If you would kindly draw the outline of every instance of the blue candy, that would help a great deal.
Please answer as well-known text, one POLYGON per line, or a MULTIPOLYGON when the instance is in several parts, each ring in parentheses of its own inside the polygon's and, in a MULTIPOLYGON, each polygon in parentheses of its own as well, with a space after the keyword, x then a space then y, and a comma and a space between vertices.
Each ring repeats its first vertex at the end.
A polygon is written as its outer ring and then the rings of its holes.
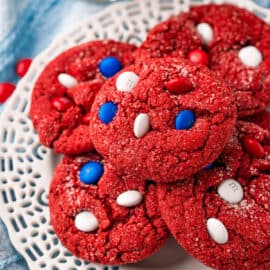
POLYGON ((100 63, 99 64, 99 70, 103 76, 107 77, 107 78, 111 77, 121 70, 122 69, 122 65, 120 61, 115 57, 107 57, 103 59, 102 59, 100 63))
POLYGON ((203 169, 206 170, 210 170, 216 167, 216 163, 214 162, 209 164, 203 169))
POLYGON ((194 124, 196 119, 195 116, 195 115, 192 111, 188 110, 184 110, 179 113, 178 114, 175 120, 175 128, 178 130, 187 130, 193 127, 194 124))
POLYGON ((99 117, 101 121, 105 124, 107 124, 111 122, 115 116, 118 110, 118 108, 116 104, 112 102, 107 102, 103 104, 102 104, 99 110, 99 117))
POLYGON ((80 181, 84 183, 85 184, 96 184, 99 180, 103 174, 104 170, 103 165, 100 163, 95 161, 91 161, 84 164, 81 168, 79 174, 80 181))

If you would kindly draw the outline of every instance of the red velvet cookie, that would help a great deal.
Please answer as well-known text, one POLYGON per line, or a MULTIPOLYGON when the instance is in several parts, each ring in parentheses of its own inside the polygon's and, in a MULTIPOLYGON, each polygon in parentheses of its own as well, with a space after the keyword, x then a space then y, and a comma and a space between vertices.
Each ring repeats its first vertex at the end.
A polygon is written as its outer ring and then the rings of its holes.
POLYGON ((120 175, 129 174, 159 182, 169 182, 183 179, 188 176, 193 174, 217 158, 222 151, 231 136, 235 121, 236 111, 232 94, 229 88, 221 81, 216 79, 214 74, 205 67, 200 65, 195 65, 187 61, 174 58, 166 58, 162 59, 151 59, 126 68, 116 76, 107 81, 97 95, 91 110, 90 135, 97 151, 114 165, 120 175))
POLYGON ((221 270, 248 270, 252 269, 261 270, 270 270, 270 146, 265 144, 266 139, 269 138, 269 132, 252 123, 244 122, 239 122, 237 131, 217 161, 207 168, 184 182, 172 184, 158 184, 158 196, 161 213, 170 230, 179 243, 192 255, 210 267, 221 270))
POLYGON ((159 213, 156 193, 156 188, 153 184, 134 178, 124 176, 120 177, 116 175, 112 166, 102 160, 100 156, 94 153, 90 153, 86 155, 75 157, 65 157, 57 168, 50 187, 49 201, 51 222, 55 232, 63 244, 75 255, 83 259, 104 264, 120 264, 133 263, 141 260, 157 251, 166 241, 169 235, 165 224, 161 218, 159 213))
POLYGON ((123 67, 127 66, 133 62, 133 53, 136 49, 135 46, 110 40, 95 41, 76 46, 62 53, 47 65, 37 80, 33 90, 30 114, 33 124, 39 135, 41 143, 48 147, 53 147, 56 152, 68 154, 75 154, 85 152, 93 149, 93 145, 88 135, 89 113, 94 96, 107 78, 115 74, 123 67))
POLYGON ((195 28, 194 21, 190 18, 190 14, 186 13, 182 13, 179 15, 170 17, 169 19, 158 24, 150 30, 145 41, 141 45, 136 52, 136 60, 143 61, 147 58, 160 58, 168 56, 173 57, 182 57, 187 58, 189 52, 198 48, 202 48, 202 41, 195 28))
POLYGON ((220 5, 209 4, 200 6, 193 7, 189 13, 183 13, 159 24, 150 31, 145 42, 141 46, 136 53, 138 61, 143 61, 147 57, 162 57, 166 56, 183 57, 190 59, 192 62, 206 64, 227 82, 227 83, 233 90, 236 96, 236 102, 238 109, 238 115, 241 117, 253 114, 264 110, 270 101, 270 50, 268 45, 270 41, 270 28, 264 21, 246 10, 228 4, 220 5))

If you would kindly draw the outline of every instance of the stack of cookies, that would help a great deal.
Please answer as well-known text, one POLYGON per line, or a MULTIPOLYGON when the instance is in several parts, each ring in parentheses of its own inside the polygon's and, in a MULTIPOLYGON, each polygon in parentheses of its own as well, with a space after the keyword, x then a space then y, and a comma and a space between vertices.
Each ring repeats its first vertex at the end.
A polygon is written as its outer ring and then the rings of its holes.
POLYGON ((154 27, 139 48, 129 44, 108 40, 93 41, 73 48, 61 54, 48 64, 34 86, 30 116, 39 135, 41 143, 64 155, 51 182, 49 199, 51 223, 61 242, 75 255, 83 259, 104 264, 117 265, 137 262, 156 252, 172 234, 180 245, 190 254, 208 266, 220 270, 270 270, 270 114, 265 110, 270 103, 270 26, 256 16, 243 9, 230 5, 209 5, 192 7, 189 12, 174 16, 154 27))

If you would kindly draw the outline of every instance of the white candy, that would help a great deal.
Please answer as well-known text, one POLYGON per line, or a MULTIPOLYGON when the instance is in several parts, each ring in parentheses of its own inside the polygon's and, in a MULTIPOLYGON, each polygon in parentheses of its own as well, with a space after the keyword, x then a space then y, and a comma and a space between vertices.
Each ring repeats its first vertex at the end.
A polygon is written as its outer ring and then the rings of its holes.
POLYGON ((219 196, 226 201, 232 204, 238 203, 242 200, 244 196, 244 192, 242 186, 236 180, 232 179, 226 179, 228 180, 224 180, 219 186, 217 190, 219 196))
POLYGON ((138 191, 134 190, 130 190, 122 193, 118 196, 116 201, 118 205, 125 207, 132 207, 137 205, 140 204, 143 198, 143 195, 138 191))
POLYGON ((78 84, 78 81, 72 76, 66 73, 62 73, 58 75, 58 80, 64 87, 69 88, 70 88, 78 84))
POLYGON ((256 67, 262 62, 263 58, 263 57, 261 53, 256 47, 252 46, 247 46, 245 47, 244 47, 239 51, 238 56, 243 64, 250 67, 256 67))
POLYGON ((126 72, 124 72, 119 75, 116 81, 116 87, 118 91, 131 92, 131 91, 136 85, 139 80, 139 76, 136 73, 128 71, 126 72))
POLYGON ((98 221, 94 215, 91 212, 85 211, 82 212, 76 215, 75 220, 75 225, 78 230, 85 232, 89 232, 93 231, 97 229, 99 225, 98 221))
POLYGON ((219 244, 225 244, 228 240, 228 232, 226 228, 223 223, 219 220, 215 218, 209 218, 207 221, 207 229, 209 234, 214 241, 219 244))
POLYGON ((149 114, 144 113, 140 113, 136 118, 134 122, 134 129, 133 127, 134 135, 138 138, 142 137, 149 131, 150 127, 150 119, 148 115, 149 114))
POLYGON ((214 36, 214 32, 211 26, 207 23, 199 23, 196 27, 197 32, 200 36, 202 40, 206 45, 208 44, 212 41, 214 36))

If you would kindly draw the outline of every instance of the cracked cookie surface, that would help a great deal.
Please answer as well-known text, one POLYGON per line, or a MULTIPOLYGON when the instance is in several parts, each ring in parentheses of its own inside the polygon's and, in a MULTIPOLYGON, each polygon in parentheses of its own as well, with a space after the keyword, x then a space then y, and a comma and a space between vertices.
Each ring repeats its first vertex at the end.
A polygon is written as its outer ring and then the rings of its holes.
POLYGON ((152 184, 141 180, 137 178, 125 177, 120 177, 115 174, 113 167, 103 161, 99 155, 94 153, 90 153, 86 155, 75 157, 65 157, 57 168, 50 187, 49 203, 50 209, 50 220, 55 232, 63 244, 74 254, 83 259, 104 264, 120 264, 133 263, 139 261, 155 252, 165 243, 169 236, 166 225, 161 218, 158 208, 156 193, 156 187, 152 184), (86 182, 90 179, 97 181, 95 182, 86 182))
POLYGON ((45 68, 37 80, 33 89, 30 114, 34 127, 38 132, 41 143, 48 147, 52 147, 57 153, 76 154, 89 151, 93 149, 93 145, 88 135, 89 113, 94 97, 108 76, 133 62, 133 53, 137 47, 124 43, 109 40, 94 41, 76 46, 62 53, 50 62, 45 68))
POLYGON ((161 214, 171 232, 180 244, 192 255, 207 265, 220 270, 248 270, 252 269, 261 270, 269 269, 270 263, 270 148, 267 144, 269 137, 269 132, 252 123, 238 121, 237 129, 224 151, 211 168, 202 171, 182 183, 168 184, 158 184, 158 195, 161 214))
POLYGON ((163 59, 150 59, 142 63, 138 63, 123 70, 116 76, 106 82, 94 101, 91 112, 90 133, 93 142, 98 152, 114 165, 120 175, 128 174, 159 182, 167 182, 179 180, 193 174, 216 159, 223 149, 230 137, 235 123, 236 113, 233 96, 230 89, 221 81, 216 79, 214 74, 205 67, 200 65, 195 65, 185 60, 180 60, 173 58, 165 58, 163 59))
POLYGON ((238 110, 238 115, 241 117, 253 114, 264 110, 270 101, 270 51, 268 46, 270 39, 270 27, 265 22, 255 15, 244 9, 232 5, 226 4, 220 5, 211 4, 207 5, 197 6, 191 8, 190 12, 171 17, 170 19, 155 26, 149 33, 146 40, 140 47, 136 53, 136 59, 144 61, 145 58, 170 56, 187 58, 193 61, 203 61, 206 57, 209 68, 215 71, 217 75, 222 77, 232 89, 236 97, 236 103, 238 110), (203 59, 199 58, 204 54, 203 59))

